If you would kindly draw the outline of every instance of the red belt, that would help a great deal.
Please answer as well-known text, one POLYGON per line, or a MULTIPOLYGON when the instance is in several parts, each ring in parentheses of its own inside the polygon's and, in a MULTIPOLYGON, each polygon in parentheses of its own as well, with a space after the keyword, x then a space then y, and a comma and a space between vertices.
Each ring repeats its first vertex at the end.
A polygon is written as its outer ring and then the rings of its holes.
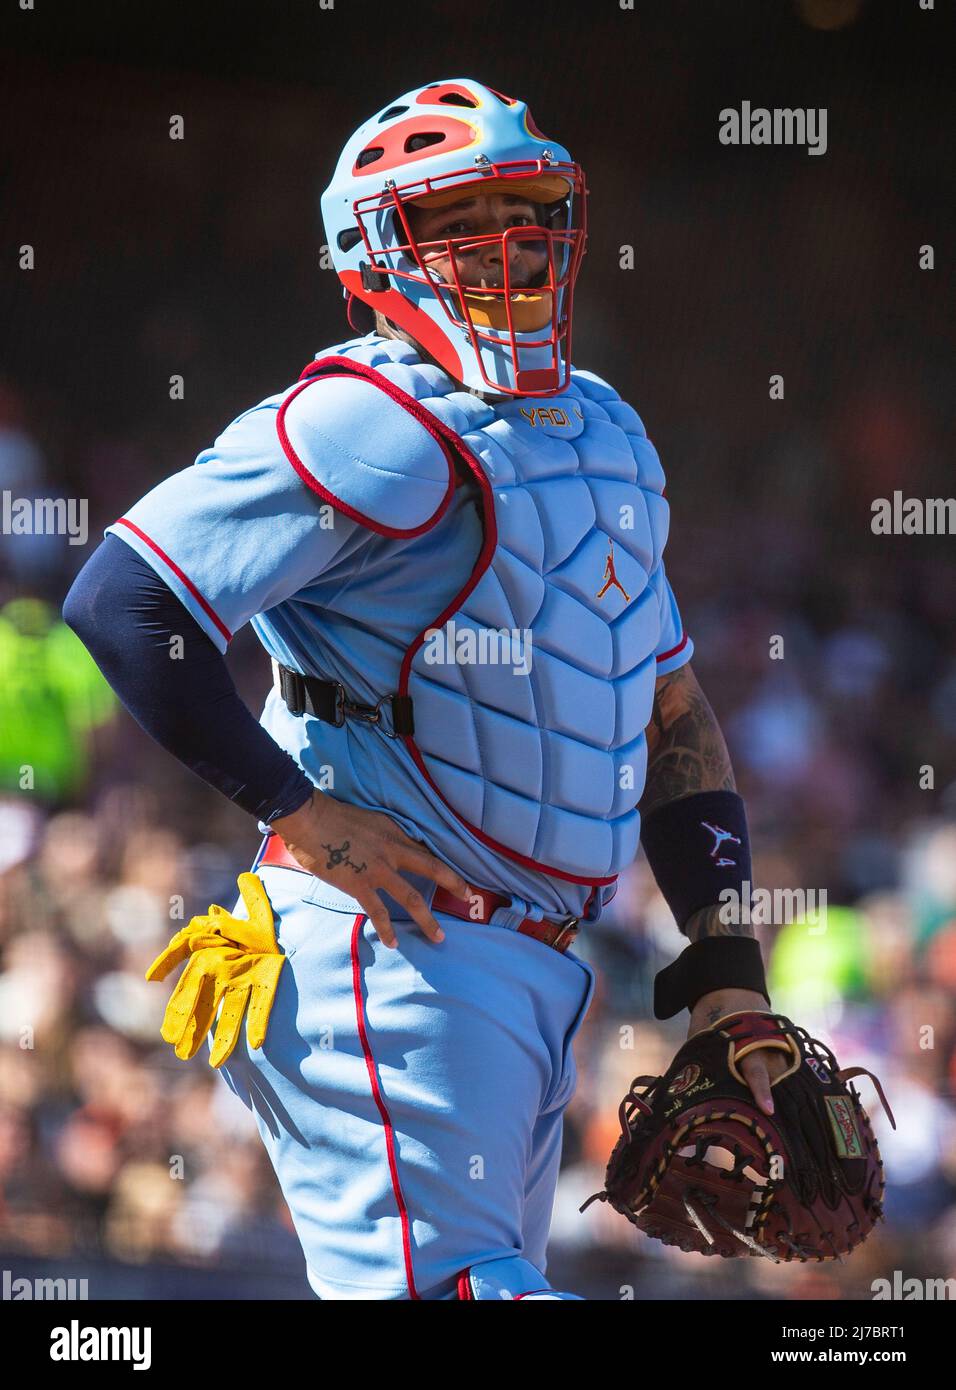
MULTIPOLYGON (((511 907, 511 898, 488 891, 476 891, 470 900, 458 898, 438 885, 430 904, 431 911, 443 913, 472 922, 488 923, 497 907, 511 907)), ((561 952, 566 951, 577 934, 579 918, 569 917, 565 922, 560 923, 524 918, 515 929, 561 952)), ((267 838, 257 864, 288 868, 304 873, 310 873, 292 855, 279 835, 273 832, 267 838)))

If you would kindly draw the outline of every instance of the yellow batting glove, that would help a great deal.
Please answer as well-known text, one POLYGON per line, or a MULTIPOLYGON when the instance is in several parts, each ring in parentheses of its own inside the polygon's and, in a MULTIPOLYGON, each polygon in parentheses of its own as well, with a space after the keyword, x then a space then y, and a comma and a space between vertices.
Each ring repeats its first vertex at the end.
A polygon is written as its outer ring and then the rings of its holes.
POLYGON ((278 948, 271 906, 260 879, 255 874, 243 873, 237 881, 249 919, 235 918, 219 905, 211 906, 207 915, 194 917, 173 939, 147 970, 147 980, 161 980, 188 956, 188 963, 167 1005, 161 1035, 184 1061, 194 1056, 208 1034, 221 1004, 221 1012, 210 1057, 210 1066, 219 1067, 232 1054, 245 1015, 248 1046, 257 1050, 264 1042, 280 973, 287 957, 278 948))

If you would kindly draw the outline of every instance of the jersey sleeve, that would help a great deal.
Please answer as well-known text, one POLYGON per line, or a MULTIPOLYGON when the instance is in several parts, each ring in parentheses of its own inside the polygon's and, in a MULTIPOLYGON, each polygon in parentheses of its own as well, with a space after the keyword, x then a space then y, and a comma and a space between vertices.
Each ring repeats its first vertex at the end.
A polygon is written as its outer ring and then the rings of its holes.
POLYGON ((660 637, 656 650, 657 673, 660 677, 676 670, 691 660, 694 649, 693 641, 685 631, 676 599, 666 574, 662 559, 650 577, 650 584, 657 596, 660 610, 660 637))
POLYGON ((333 508, 303 484, 284 453, 275 427, 279 396, 239 416, 191 466, 165 479, 105 530, 123 539, 162 577, 222 653, 234 633, 251 618, 270 609, 335 569, 345 580, 370 532, 333 508))

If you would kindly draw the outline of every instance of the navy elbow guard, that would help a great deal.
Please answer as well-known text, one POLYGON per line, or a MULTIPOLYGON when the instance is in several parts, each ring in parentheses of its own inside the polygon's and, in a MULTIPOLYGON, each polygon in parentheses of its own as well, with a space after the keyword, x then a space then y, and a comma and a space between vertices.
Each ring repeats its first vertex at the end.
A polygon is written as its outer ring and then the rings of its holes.
MULTIPOLYGON (((735 791, 706 791, 668 802, 651 812, 642 825, 641 841, 651 870, 682 931, 695 914, 707 906, 727 910, 729 923, 747 920, 751 889, 751 854, 744 801, 735 791)), ((691 1010, 702 995, 721 988, 740 988, 762 993, 769 1001, 759 943, 753 937, 730 935, 705 938, 688 946, 677 959, 655 977, 654 1016, 668 1019, 685 1007, 691 1010)))

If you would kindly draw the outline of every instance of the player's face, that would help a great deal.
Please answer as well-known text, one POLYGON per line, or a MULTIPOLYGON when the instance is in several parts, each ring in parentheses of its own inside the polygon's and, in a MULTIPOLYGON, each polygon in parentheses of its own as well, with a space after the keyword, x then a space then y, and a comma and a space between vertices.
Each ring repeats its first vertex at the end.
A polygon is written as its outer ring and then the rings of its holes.
MULTIPOLYGON (((482 237, 491 234, 499 235, 510 227, 538 226, 538 211, 531 201, 516 194, 487 191, 473 195, 465 195, 454 203, 435 208, 406 206, 410 226, 422 250, 424 263, 449 283, 453 283, 452 257, 463 285, 485 288, 504 288, 504 254, 500 241, 482 242, 469 246, 468 242, 455 241, 451 247, 422 245, 452 238, 482 237)), ((514 238, 508 244, 509 283, 515 288, 531 286, 547 270, 547 244, 540 238, 514 238)))

